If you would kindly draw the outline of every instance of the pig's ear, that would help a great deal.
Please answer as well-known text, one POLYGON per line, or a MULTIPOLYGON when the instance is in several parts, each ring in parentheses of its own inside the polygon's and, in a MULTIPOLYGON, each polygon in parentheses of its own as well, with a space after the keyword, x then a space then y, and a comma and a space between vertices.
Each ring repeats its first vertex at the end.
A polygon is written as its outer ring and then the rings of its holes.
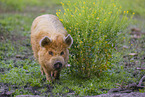
POLYGON ((65 38, 65 42, 68 46, 69 49, 73 43, 73 39, 69 33, 65 38))
POLYGON ((41 39, 39 44, 40 44, 41 47, 43 47, 50 44, 52 41, 49 37, 45 36, 45 37, 41 39))

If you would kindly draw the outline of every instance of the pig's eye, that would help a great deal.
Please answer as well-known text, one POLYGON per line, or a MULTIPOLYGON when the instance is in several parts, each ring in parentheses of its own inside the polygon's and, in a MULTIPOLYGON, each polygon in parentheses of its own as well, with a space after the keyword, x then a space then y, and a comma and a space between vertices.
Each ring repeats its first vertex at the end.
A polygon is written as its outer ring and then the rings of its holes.
POLYGON ((53 52, 51 51, 49 51, 49 54, 53 56, 53 52))
POLYGON ((60 55, 64 55, 64 54, 63 50, 60 54, 60 55))

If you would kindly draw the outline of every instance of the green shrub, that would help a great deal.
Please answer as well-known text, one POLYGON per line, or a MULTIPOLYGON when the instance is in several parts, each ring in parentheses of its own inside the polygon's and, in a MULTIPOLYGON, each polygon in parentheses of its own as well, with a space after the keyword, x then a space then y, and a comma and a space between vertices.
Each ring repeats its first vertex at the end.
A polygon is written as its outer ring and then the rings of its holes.
POLYGON ((64 25, 66 29, 72 36, 74 40, 73 46, 72 47, 70 51, 72 54, 70 62, 71 62, 71 67, 70 69, 71 73, 77 73, 77 75, 79 75, 83 77, 89 77, 94 74, 100 76, 101 72, 111 67, 112 55, 113 50, 115 50, 116 39, 117 40, 119 36, 119 34, 118 33, 123 31, 128 25, 130 21, 131 20, 127 17, 128 11, 126 11, 122 12, 121 7, 117 2, 117 0, 88 0, 76 0, 72 1, 67 1, 61 2, 63 9, 63 11, 59 10, 56 14, 60 19, 64 25))

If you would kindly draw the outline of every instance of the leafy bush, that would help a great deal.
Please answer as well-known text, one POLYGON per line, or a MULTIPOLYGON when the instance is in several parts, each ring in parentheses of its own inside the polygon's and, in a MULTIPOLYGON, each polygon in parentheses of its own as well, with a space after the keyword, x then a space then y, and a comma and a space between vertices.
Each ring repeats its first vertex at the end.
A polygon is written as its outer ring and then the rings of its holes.
POLYGON ((61 2, 63 9, 63 11, 59 10, 56 14, 60 19, 64 25, 66 29, 72 36, 74 40, 74 42, 71 50, 72 54, 70 62, 71 62, 71 67, 70 69, 71 73, 77 73, 77 75, 79 75, 83 77, 89 77, 94 74, 100 76, 101 72, 111 67, 111 62, 113 58, 112 54, 115 49, 116 40, 118 39, 119 35, 118 33, 123 31, 128 25, 130 21, 131 20, 127 17, 128 11, 126 11, 122 12, 121 7, 117 2, 117 0, 90 0, 75 0, 73 1, 67 1, 61 2))

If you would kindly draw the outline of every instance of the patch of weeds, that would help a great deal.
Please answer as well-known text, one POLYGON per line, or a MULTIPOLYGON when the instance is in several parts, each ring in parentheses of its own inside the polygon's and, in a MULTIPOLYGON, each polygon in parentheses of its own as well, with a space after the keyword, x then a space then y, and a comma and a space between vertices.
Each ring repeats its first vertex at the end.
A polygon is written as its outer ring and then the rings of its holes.
POLYGON ((0 57, 1 55, 0 59, 2 60, 6 60, 6 58, 10 58, 11 56, 15 56, 16 54, 15 49, 13 45, 10 41, 5 41, 7 42, 2 43, 4 42, 0 42, 1 47, 0 48, 0 57))
POLYGON ((38 64, 35 65, 35 62, 33 65, 27 64, 27 60, 25 60, 24 63, 20 63, 23 64, 23 67, 14 67, 9 70, 10 71, 4 72, 6 73, 2 76, 1 77, 1 81, 5 83, 9 83, 18 85, 22 86, 20 85, 24 86, 29 83, 30 83, 30 86, 37 86, 39 87, 43 85, 40 84, 42 79, 40 77, 41 73, 40 75, 39 68, 40 68, 38 64))
MULTIPOLYGON (((60 83, 57 84, 57 82, 54 86, 54 87, 53 91, 52 89, 53 95, 59 96, 57 95, 62 95, 62 96, 66 95, 70 94, 68 95, 74 95, 72 96, 77 95, 81 96, 88 95, 97 95, 101 94, 106 93, 112 88, 116 87, 117 85, 115 84, 124 82, 127 83, 135 82, 137 80, 132 77, 131 76, 127 71, 125 71, 123 66, 118 66, 120 67, 117 67, 113 69, 108 70, 102 73, 99 78, 96 76, 91 77, 93 78, 88 79, 84 78, 86 79, 78 78, 77 77, 70 75, 72 74, 66 74, 62 73, 60 83)), ((62 71, 65 72, 65 71, 66 70, 62 71)))
MULTIPOLYGON (((143 33, 145 30, 143 26, 144 26, 144 19, 141 17, 134 17, 132 24, 129 27, 124 33, 123 31, 123 37, 119 39, 119 40, 116 45, 116 52, 114 54, 115 57, 118 62, 116 62, 116 66, 121 66, 122 70, 124 70, 125 74, 125 75, 122 76, 122 82, 125 82, 127 84, 136 82, 134 83, 138 84, 139 81, 145 73, 145 70, 140 68, 144 68, 145 67, 144 60, 145 53, 144 52, 144 47, 145 35, 143 33)), ((122 72, 120 71, 121 69, 119 68, 117 68, 118 72, 122 72)))
MULTIPOLYGON (((132 72, 132 73, 136 71, 138 72, 140 70, 135 69, 139 67, 140 68, 145 66, 144 63, 144 58, 145 54, 144 51, 144 47, 145 35, 141 34, 143 31, 145 29, 143 29, 139 32, 137 33, 140 33, 140 35, 136 37, 136 35, 131 33, 135 33, 133 32, 130 30, 129 29, 128 33, 125 33, 123 38, 119 40, 122 40, 118 42, 118 47, 116 48, 117 50, 116 58, 117 57, 121 60, 117 61, 119 62, 119 65, 123 65, 124 66, 126 71, 131 72, 132 72), (123 57, 120 57, 120 55, 123 55, 123 57)), ((141 25, 142 23, 140 23, 140 27, 142 27, 142 25, 141 25)), ((136 24, 137 25, 139 25, 137 21, 136 24)), ((133 29, 133 26, 132 27, 133 29)))
POLYGON ((145 92, 145 88, 143 89, 139 89, 140 94, 141 93, 144 93, 145 92))
POLYGON ((55 4, 58 5, 60 4, 60 0, 48 0, 50 1, 46 0, 41 1, 43 0, 18 0, 20 1, 16 0, 11 1, 13 0, 1 0, 0 3, 0 5, 3 7, 0 7, 4 10, 10 10, 21 11, 25 9, 26 7, 31 6, 50 6, 55 4))
POLYGON ((15 91, 15 95, 14 93, 15 97, 17 95, 29 95, 27 94, 32 95, 33 95, 31 92, 23 88, 19 89, 16 89, 15 91))
POLYGON ((135 1, 129 0, 121 0, 119 1, 122 6, 123 10, 129 11, 129 14, 135 13, 137 15, 143 17, 145 17, 145 8, 144 4, 145 6, 145 1, 143 0, 133 0, 135 1))
MULTIPOLYGON (((6 34, 9 34, 5 36, 14 36, 14 38, 18 38, 18 35, 21 36, 19 35, 24 36, 28 36, 30 34, 30 27, 32 23, 33 18, 32 20, 31 18, 28 14, 27 18, 25 15, 15 14, 3 14, 5 15, 1 15, 0 18, 0 22, 1 28, 6 29, 10 32, 6 34), (29 31, 29 34, 28 33, 29 31)), ((4 33, 6 32, 2 32, 2 30, 0 33, 4 33)), ((5 38, 8 39, 8 38, 9 37, 5 38)))
MULTIPOLYGON (((15 95, 20 94, 40 94, 38 90, 38 89, 43 87, 46 88, 46 86, 44 86, 44 81, 42 80, 46 77, 44 75, 43 77, 40 73, 40 68, 38 64, 32 64, 34 65, 30 64, 32 65, 28 64, 24 64, 23 62, 23 67, 14 67, 10 69, 11 70, 5 72, 5 74, 1 75, 1 77, 0 82, 7 83, 11 84, 10 85, 11 88, 11 85, 15 85, 20 89, 12 89, 16 92, 14 93, 15 95), (36 93, 34 92, 37 91, 36 93)), ((45 83, 48 84, 50 83, 45 83)), ((26 60, 25 61, 26 63, 26 60)))

